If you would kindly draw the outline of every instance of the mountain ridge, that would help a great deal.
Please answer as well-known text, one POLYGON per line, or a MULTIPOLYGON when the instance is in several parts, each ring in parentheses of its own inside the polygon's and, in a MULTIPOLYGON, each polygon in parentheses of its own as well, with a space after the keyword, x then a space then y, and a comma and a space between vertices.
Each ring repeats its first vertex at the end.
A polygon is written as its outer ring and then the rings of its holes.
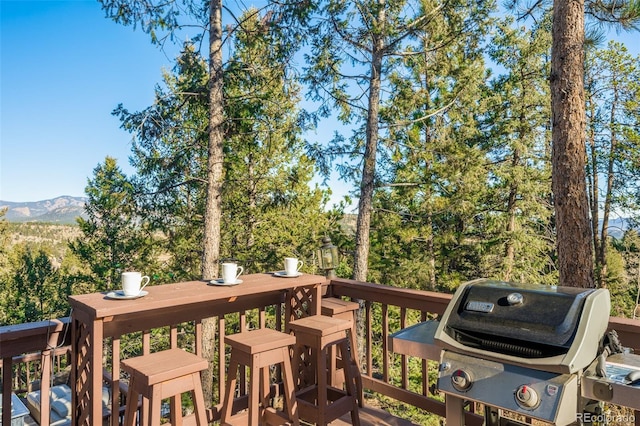
POLYGON ((57 197, 45 200, 30 202, 16 202, 0 200, 0 210, 6 209, 5 217, 8 222, 43 222, 65 224, 75 224, 78 217, 85 217, 84 208, 87 198, 64 195, 57 197))

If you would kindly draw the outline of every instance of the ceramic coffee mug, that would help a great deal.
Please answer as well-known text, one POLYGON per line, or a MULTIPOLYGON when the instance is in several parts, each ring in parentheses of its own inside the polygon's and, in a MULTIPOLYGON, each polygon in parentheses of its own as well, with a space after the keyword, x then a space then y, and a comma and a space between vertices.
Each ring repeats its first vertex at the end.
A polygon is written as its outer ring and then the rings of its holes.
POLYGON ((222 279, 225 284, 228 284, 237 282, 238 278, 243 272, 243 267, 239 266, 235 263, 222 263, 222 279))
POLYGON ((289 276, 297 275, 299 270, 303 265, 303 261, 296 258, 290 257, 286 257, 284 261, 285 274, 289 276))
POLYGON ((125 296, 135 296, 139 294, 145 286, 149 283, 150 279, 148 276, 144 276, 139 272, 123 272, 122 275, 122 290, 125 296), (142 282, 146 279, 146 282, 142 286, 142 282))

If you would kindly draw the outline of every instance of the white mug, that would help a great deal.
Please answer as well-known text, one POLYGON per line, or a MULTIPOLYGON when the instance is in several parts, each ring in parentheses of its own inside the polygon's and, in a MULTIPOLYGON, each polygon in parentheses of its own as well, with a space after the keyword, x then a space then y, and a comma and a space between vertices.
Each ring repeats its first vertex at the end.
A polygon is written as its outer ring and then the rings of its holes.
POLYGON ((150 279, 148 276, 144 276, 139 272, 122 272, 122 290, 125 296, 135 296, 139 294, 145 286, 149 283, 150 279), (146 281, 143 286, 142 283, 146 278, 146 281))
POLYGON ((290 257, 288 257, 284 259, 284 261, 285 275, 290 276, 297 275, 299 270, 302 266, 303 265, 303 261, 296 258, 290 257))
POLYGON ((239 266, 235 263, 222 263, 222 279, 225 284, 237 283, 238 278, 243 272, 243 267, 239 266))

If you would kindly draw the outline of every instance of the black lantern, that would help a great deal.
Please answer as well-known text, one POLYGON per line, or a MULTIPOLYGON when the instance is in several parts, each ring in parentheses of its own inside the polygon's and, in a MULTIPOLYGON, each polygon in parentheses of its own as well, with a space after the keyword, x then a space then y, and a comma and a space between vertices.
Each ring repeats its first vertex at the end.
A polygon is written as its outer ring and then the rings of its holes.
POLYGON ((318 260, 320 269, 324 270, 326 278, 336 278, 337 276, 335 270, 339 263, 339 258, 338 247, 331 243, 331 239, 326 235, 322 240, 323 244, 318 251, 318 260))

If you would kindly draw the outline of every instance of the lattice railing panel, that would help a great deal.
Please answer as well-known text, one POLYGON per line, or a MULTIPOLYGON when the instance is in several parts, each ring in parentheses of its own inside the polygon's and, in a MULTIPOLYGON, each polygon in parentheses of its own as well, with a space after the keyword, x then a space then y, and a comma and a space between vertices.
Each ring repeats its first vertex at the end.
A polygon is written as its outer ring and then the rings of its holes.
POLYGON ((90 366, 90 360, 88 356, 90 345, 90 331, 89 327, 82 323, 76 321, 75 326, 76 333, 74 337, 73 345, 77 368, 75 372, 76 392, 76 404, 74 408, 78 420, 77 424, 91 426, 88 416, 89 412, 87 408, 91 405, 90 394, 90 379, 91 375, 90 366))

